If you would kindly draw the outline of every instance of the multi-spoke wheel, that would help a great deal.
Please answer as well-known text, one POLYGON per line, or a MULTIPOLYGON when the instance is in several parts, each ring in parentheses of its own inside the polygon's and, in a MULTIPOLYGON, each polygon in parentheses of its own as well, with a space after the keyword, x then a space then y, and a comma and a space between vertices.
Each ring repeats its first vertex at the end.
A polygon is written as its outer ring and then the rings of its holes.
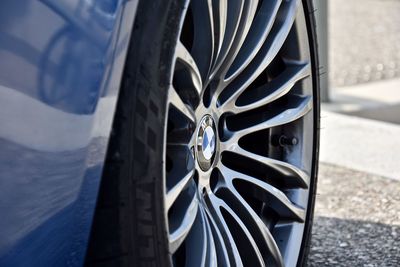
POLYGON ((132 40, 133 44, 128 61, 114 129, 116 137, 111 140, 109 159, 118 154, 118 164, 110 164, 111 173, 117 173, 117 198, 127 209, 120 208, 118 244, 130 264, 188 266, 293 266, 302 264, 307 252, 315 193, 316 171, 318 156, 318 128, 319 112, 317 60, 312 8, 309 0, 159 0, 139 3, 139 17, 132 40))
POLYGON ((309 199, 315 131, 314 95, 313 90, 310 51, 301 0, 278 1, 261 0, 237 1, 193 1, 188 4, 175 50, 175 64, 169 90, 165 163, 165 210, 168 221, 169 237, 169 249, 177 266, 237 266, 294 265, 298 259, 303 236, 309 199))

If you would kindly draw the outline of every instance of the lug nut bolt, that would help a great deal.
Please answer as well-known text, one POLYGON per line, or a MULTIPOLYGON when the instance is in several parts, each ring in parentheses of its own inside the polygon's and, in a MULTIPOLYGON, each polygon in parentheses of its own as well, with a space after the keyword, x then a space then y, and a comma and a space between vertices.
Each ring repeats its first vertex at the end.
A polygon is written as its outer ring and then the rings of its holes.
POLYGON ((295 137, 293 137, 289 138, 284 135, 282 135, 279 139, 279 144, 282 146, 284 146, 291 145, 289 146, 296 145, 298 144, 298 139, 295 137))

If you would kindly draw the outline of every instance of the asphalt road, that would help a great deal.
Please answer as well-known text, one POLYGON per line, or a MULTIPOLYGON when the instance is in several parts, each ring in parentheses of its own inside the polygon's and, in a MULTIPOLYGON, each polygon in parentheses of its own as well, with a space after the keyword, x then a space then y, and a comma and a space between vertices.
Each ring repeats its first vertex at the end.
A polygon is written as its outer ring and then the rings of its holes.
MULTIPOLYGON (((382 144, 391 150, 400 144, 398 137, 390 138, 382 138, 382 134, 389 132, 376 127, 364 129, 369 138, 354 139, 350 146, 345 140, 350 138, 348 134, 340 136, 343 131, 351 131, 351 127, 359 131, 362 125, 356 118, 351 118, 351 126, 333 122, 324 131, 332 131, 323 137, 326 144, 321 148, 331 163, 343 165, 363 171, 358 171, 321 162, 312 241, 308 266, 400 266, 400 180, 398 176, 400 157, 395 153, 389 156, 382 144), (368 173, 371 169, 388 177, 379 176, 368 173), (372 156, 364 151, 382 155, 380 157, 372 156), (395 165, 387 166, 387 161, 392 161, 395 165), (333 154, 341 154, 335 160, 333 154)), ((400 78, 400 0, 327 0, 329 11, 328 23, 329 27, 329 77, 332 89, 342 88, 351 91, 353 85, 396 78, 400 78)), ((362 92, 359 96, 347 98, 345 102, 354 105, 356 100, 366 104, 366 96, 362 92)), ((388 109, 399 104, 392 102, 386 104, 388 109)), ((357 90, 366 93, 367 87, 362 86, 357 90)), ((380 105, 377 110, 381 116, 384 110, 380 105)), ((393 108, 387 112, 392 117, 393 108)), ((382 118, 376 116, 372 119, 382 118)), ((374 90, 380 90, 377 86, 374 90)))
POLYGON ((312 241, 308 266, 389 266, 400 266, 400 181, 377 176, 327 164, 320 164, 320 171, 312 241))
POLYGON ((316 0, 319 1, 328 1, 329 53, 329 75, 332 87, 334 88, 373 81, 395 78, 400 76, 400 0, 316 0))

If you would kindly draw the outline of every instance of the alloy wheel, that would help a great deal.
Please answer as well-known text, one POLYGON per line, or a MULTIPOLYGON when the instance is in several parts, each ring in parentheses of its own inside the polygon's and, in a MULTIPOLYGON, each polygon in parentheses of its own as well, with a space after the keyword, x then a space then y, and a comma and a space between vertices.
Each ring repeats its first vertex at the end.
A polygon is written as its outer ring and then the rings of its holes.
POLYGON ((296 264, 301 245, 306 219, 314 144, 314 125, 312 77, 310 53, 301 1, 297 0, 223 0, 209 1, 189 1, 181 21, 181 29, 175 52, 175 62, 171 77, 171 85, 168 92, 168 113, 165 132, 165 213, 169 235, 169 249, 175 266, 291 266, 296 264))

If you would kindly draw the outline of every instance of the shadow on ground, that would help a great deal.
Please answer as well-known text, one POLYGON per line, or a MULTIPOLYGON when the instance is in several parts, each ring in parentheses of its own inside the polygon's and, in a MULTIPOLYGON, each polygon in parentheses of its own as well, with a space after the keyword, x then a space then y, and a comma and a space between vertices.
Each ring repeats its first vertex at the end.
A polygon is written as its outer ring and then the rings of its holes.
POLYGON ((389 225, 365 221, 323 217, 316 217, 314 222, 313 233, 309 258, 307 266, 400 266, 400 226, 394 225, 389 225))
POLYGON ((381 107, 372 108, 358 111, 351 112, 347 112, 348 115, 356 116, 375 120, 388 122, 391 123, 400 124, 400 104, 395 104, 397 105, 389 105, 381 107))
POLYGON ((400 181, 324 163, 320 163, 320 167, 312 238, 308 266, 347 266, 352 267, 364 266, 373 267, 400 266, 400 181))

